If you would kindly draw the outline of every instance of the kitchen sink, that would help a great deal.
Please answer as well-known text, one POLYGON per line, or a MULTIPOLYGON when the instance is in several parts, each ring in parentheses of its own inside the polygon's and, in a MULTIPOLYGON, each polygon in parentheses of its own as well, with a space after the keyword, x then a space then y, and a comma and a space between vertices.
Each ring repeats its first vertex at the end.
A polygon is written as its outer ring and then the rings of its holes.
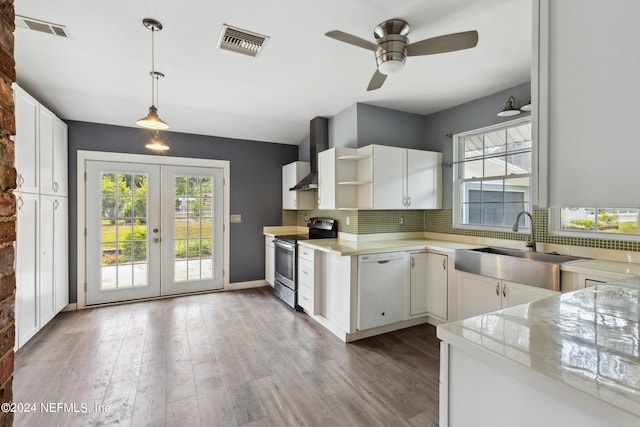
POLYGON ((456 249, 455 269, 471 273, 543 288, 560 292, 560 265, 583 260, 584 258, 563 255, 552 253, 545 253, 525 251, 514 249, 495 247, 483 247, 472 249, 456 249))

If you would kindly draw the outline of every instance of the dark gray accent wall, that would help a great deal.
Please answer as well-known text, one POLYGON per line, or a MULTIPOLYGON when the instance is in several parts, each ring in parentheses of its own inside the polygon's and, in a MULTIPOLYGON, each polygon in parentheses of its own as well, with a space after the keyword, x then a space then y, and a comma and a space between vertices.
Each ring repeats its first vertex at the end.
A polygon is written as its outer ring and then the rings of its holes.
POLYGON ((358 147, 374 144, 415 149, 424 149, 425 124, 424 116, 360 103, 357 106, 357 135, 358 147))
MULTIPOLYGON (((514 95, 518 108, 530 99, 530 82, 522 84, 485 97, 445 110, 427 116, 423 118, 425 126, 424 141, 423 149, 442 152, 444 164, 451 163, 453 159, 453 145, 452 138, 446 135, 469 131, 511 120, 528 114, 512 117, 498 117, 497 113, 503 109, 509 97, 514 95)), ((443 166, 442 207, 446 209, 452 209, 452 194, 453 172, 452 167, 443 166)))
MULTIPOLYGON (((298 146, 168 132, 162 133, 171 148, 167 156, 222 160, 230 160, 230 213, 242 215, 242 222, 230 224, 230 267, 229 278, 231 283, 264 279, 264 241, 261 227, 282 224, 281 166, 297 160, 298 146)), ((69 121, 69 165, 70 295, 70 302, 77 301, 77 160, 77 151, 82 150, 124 153, 122 158, 125 162, 128 154, 153 154, 143 147, 151 135, 148 130, 81 122, 69 121)))

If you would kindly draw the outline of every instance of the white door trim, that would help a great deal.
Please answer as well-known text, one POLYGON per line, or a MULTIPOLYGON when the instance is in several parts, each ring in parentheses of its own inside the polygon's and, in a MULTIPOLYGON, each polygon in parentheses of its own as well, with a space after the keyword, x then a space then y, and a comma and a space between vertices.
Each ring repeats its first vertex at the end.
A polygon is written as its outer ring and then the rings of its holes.
POLYGON ((78 150, 77 155, 77 255, 77 308, 82 309, 86 307, 86 295, 85 291, 86 275, 86 240, 85 231, 86 223, 85 212, 86 196, 85 179, 85 161, 108 161, 126 163, 137 163, 184 166, 209 167, 223 169, 224 182, 223 195, 223 204, 224 232, 223 236, 224 272, 223 282, 225 291, 229 289, 229 255, 230 241, 229 237, 230 199, 230 161, 176 157, 105 152, 78 150))

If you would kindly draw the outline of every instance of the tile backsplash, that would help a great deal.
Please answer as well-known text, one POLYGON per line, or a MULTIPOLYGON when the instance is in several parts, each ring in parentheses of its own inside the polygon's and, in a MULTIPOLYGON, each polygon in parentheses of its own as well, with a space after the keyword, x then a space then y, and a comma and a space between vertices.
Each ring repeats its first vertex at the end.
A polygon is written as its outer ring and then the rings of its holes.
MULTIPOLYGON (((527 234, 520 233, 462 229, 452 228, 452 209, 441 209, 437 210, 357 210, 352 211, 336 210, 282 211, 282 225, 306 225, 306 220, 311 217, 322 216, 330 217, 338 220, 340 232, 360 235, 361 234, 416 232, 421 231, 523 241, 527 240, 527 234), (350 222, 347 226, 347 217, 350 222)), ((547 210, 533 210, 536 235, 536 241, 544 243, 626 251, 640 252, 640 242, 577 237, 555 236, 549 234, 547 210)))

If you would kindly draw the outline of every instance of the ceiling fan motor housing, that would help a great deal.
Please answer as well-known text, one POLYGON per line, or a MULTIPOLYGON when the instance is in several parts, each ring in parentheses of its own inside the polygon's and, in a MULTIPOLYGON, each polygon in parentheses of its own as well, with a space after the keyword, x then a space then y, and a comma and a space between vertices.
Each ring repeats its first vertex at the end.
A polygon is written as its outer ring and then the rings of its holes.
POLYGON ((410 27, 406 21, 398 19, 392 19, 379 24, 374 30, 374 36, 378 45, 376 53, 376 60, 379 71, 385 74, 400 71, 405 63, 407 55, 407 48, 408 40, 407 35, 410 31, 410 27), (390 64, 382 65, 389 62, 394 62, 394 67, 390 64))

